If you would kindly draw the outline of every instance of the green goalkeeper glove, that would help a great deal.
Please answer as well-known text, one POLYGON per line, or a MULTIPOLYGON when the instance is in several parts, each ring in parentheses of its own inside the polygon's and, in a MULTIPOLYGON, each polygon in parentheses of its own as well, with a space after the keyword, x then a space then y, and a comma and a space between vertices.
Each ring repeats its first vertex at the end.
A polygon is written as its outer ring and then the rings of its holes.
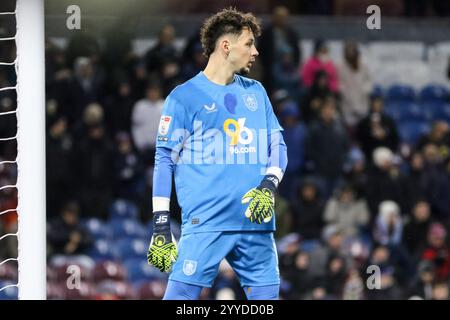
POLYGON ((259 186, 248 191, 242 198, 242 204, 249 203, 248 207, 245 212, 245 216, 252 222, 260 224, 263 222, 267 223, 271 220, 274 214, 274 195, 277 189, 279 182, 278 178, 274 175, 267 175, 261 182, 259 186))
POLYGON ((147 255, 148 263, 154 266, 162 272, 170 272, 172 267, 178 256, 177 246, 173 238, 170 228, 170 213, 167 211, 161 211, 159 212, 154 212, 153 219, 153 233, 147 255))

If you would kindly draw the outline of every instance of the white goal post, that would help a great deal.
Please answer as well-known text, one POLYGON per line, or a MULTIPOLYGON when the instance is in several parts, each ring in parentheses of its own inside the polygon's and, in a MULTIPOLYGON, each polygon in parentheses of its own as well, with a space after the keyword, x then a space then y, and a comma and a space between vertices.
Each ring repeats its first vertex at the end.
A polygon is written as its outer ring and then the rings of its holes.
POLYGON ((17 186, 18 194, 18 277, 19 300, 41 300, 46 299, 46 217, 45 198, 46 194, 45 173, 45 51, 44 22, 44 0, 17 0, 16 11, 17 31, 16 35, 17 55, 17 117, 18 127, 17 136, 18 154, 17 158, 18 174, 17 186))

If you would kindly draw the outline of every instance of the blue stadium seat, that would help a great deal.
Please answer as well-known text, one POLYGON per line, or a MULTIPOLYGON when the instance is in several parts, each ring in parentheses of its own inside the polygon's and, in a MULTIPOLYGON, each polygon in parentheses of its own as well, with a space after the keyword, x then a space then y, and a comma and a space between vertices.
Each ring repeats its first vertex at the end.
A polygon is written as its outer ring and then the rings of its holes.
POLYGON ((127 279, 133 284, 138 284, 142 282, 156 280, 167 280, 167 274, 161 272, 157 269, 149 264, 145 258, 133 258, 125 261, 124 263, 124 267, 127 273, 127 279))
POLYGON ((384 110, 384 113, 389 116, 397 123, 407 121, 424 121, 428 120, 428 116, 426 111, 423 106, 412 102, 402 101, 392 103, 387 103, 384 110))
POLYGON ((415 144, 420 137, 425 134, 429 132, 430 126, 428 122, 424 121, 407 121, 399 123, 398 128, 400 136, 402 141, 408 144, 415 144))
POLYGON ((426 103, 425 108, 427 111, 432 116, 430 117, 432 121, 442 120, 450 123, 450 104, 448 104, 437 102, 433 102, 435 103, 426 103))
POLYGON ((99 240, 95 240, 91 249, 87 251, 87 254, 93 259, 97 261, 102 260, 111 260, 115 258, 113 248, 109 240, 101 239, 97 239, 99 240))
POLYGON ((99 239, 101 238, 106 239, 110 239, 112 236, 112 231, 108 224, 107 224, 101 220, 96 218, 91 218, 86 220, 82 221, 82 225, 84 226, 94 239, 99 239))
POLYGON ((443 103, 447 99, 449 95, 449 91, 445 86, 436 84, 431 84, 422 88, 419 95, 421 101, 425 103, 432 102, 439 102, 443 103))
POLYGON ((387 97, 388 101, 393 102, 397 102, 401 101, 408 102, 413 102, 415 99, 415 92, 413 87, 409 85, 398 84, 394 84, 388 89, 387 93, 387 97))
POLYGON ((133 203, 127 200, 121 199, 116 199, 112 204, 109 210, 109 215, 110 219, 120 219, 118 218, 127 219, 138 219, 139 213, 137 206, 133 203))
POLYGON ((147 240, 126 238, 124 238, 119 240, 114 243, 114 251, 117 259, 123 261, 128 259, 135 258, 145 259, 149 243, 147 240))
POLYGON ((110 227, 111 227, 114 239, 125 238, 138 238, 147 239, 148 235, 147 228, 142 224, 140 222, 133 219, 112 219, 109 223, 110 227))
MULTIPOLYGON (((18 300, 18 288, 16 287, 9 287, 0 291, 0 300, 18 300)), ((0 288, 2 288, 6 287, 10 285, 14 285, 18 283, 16 283, 9 281, 0 281, 0 288)))

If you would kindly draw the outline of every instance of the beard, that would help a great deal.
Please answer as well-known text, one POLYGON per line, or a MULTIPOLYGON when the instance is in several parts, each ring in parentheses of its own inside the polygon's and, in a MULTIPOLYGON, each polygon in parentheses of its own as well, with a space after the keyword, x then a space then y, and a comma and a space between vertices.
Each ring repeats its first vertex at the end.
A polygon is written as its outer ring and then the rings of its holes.
POLYGON ((250 71, 249 67, 242 67, 237 73, 240 75, 247 75, 251 72, 250 71))

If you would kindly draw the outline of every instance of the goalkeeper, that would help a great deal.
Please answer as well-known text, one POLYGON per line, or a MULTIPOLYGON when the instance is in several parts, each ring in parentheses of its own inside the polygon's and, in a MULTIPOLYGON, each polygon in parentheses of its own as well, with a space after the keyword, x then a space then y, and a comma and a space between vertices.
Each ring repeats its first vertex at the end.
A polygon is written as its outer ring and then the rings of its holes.
POLYGON ((252 13, 245 14, 233 9, 224 9, 206 20, 201 29, 201 40, 205 55, 209 58, 206 68, 196 76, 174 89, 166 99, 158 131, 153 182, 153 234, 148 252, 148 262, 164 272, 171 272, 164 299, 198 299, 202 288, 211 286, 218 272, 220 261, 225 258, 235 271, 248 299, 278 299, 280 282, 277 255, 273 233, 275 229, 274 208, 274 197, 287 164, 286 146, 281 135, 282 130, 275 116, 265 89, 259 82, 239 75, 248 73, 258 54, 254 40, 260 33, 260 27, 252 13), (175 243, 170 230, 170 202, 172 174, 174 176, 177 195, 182 212, 182 234, 179 244, 175 243))

